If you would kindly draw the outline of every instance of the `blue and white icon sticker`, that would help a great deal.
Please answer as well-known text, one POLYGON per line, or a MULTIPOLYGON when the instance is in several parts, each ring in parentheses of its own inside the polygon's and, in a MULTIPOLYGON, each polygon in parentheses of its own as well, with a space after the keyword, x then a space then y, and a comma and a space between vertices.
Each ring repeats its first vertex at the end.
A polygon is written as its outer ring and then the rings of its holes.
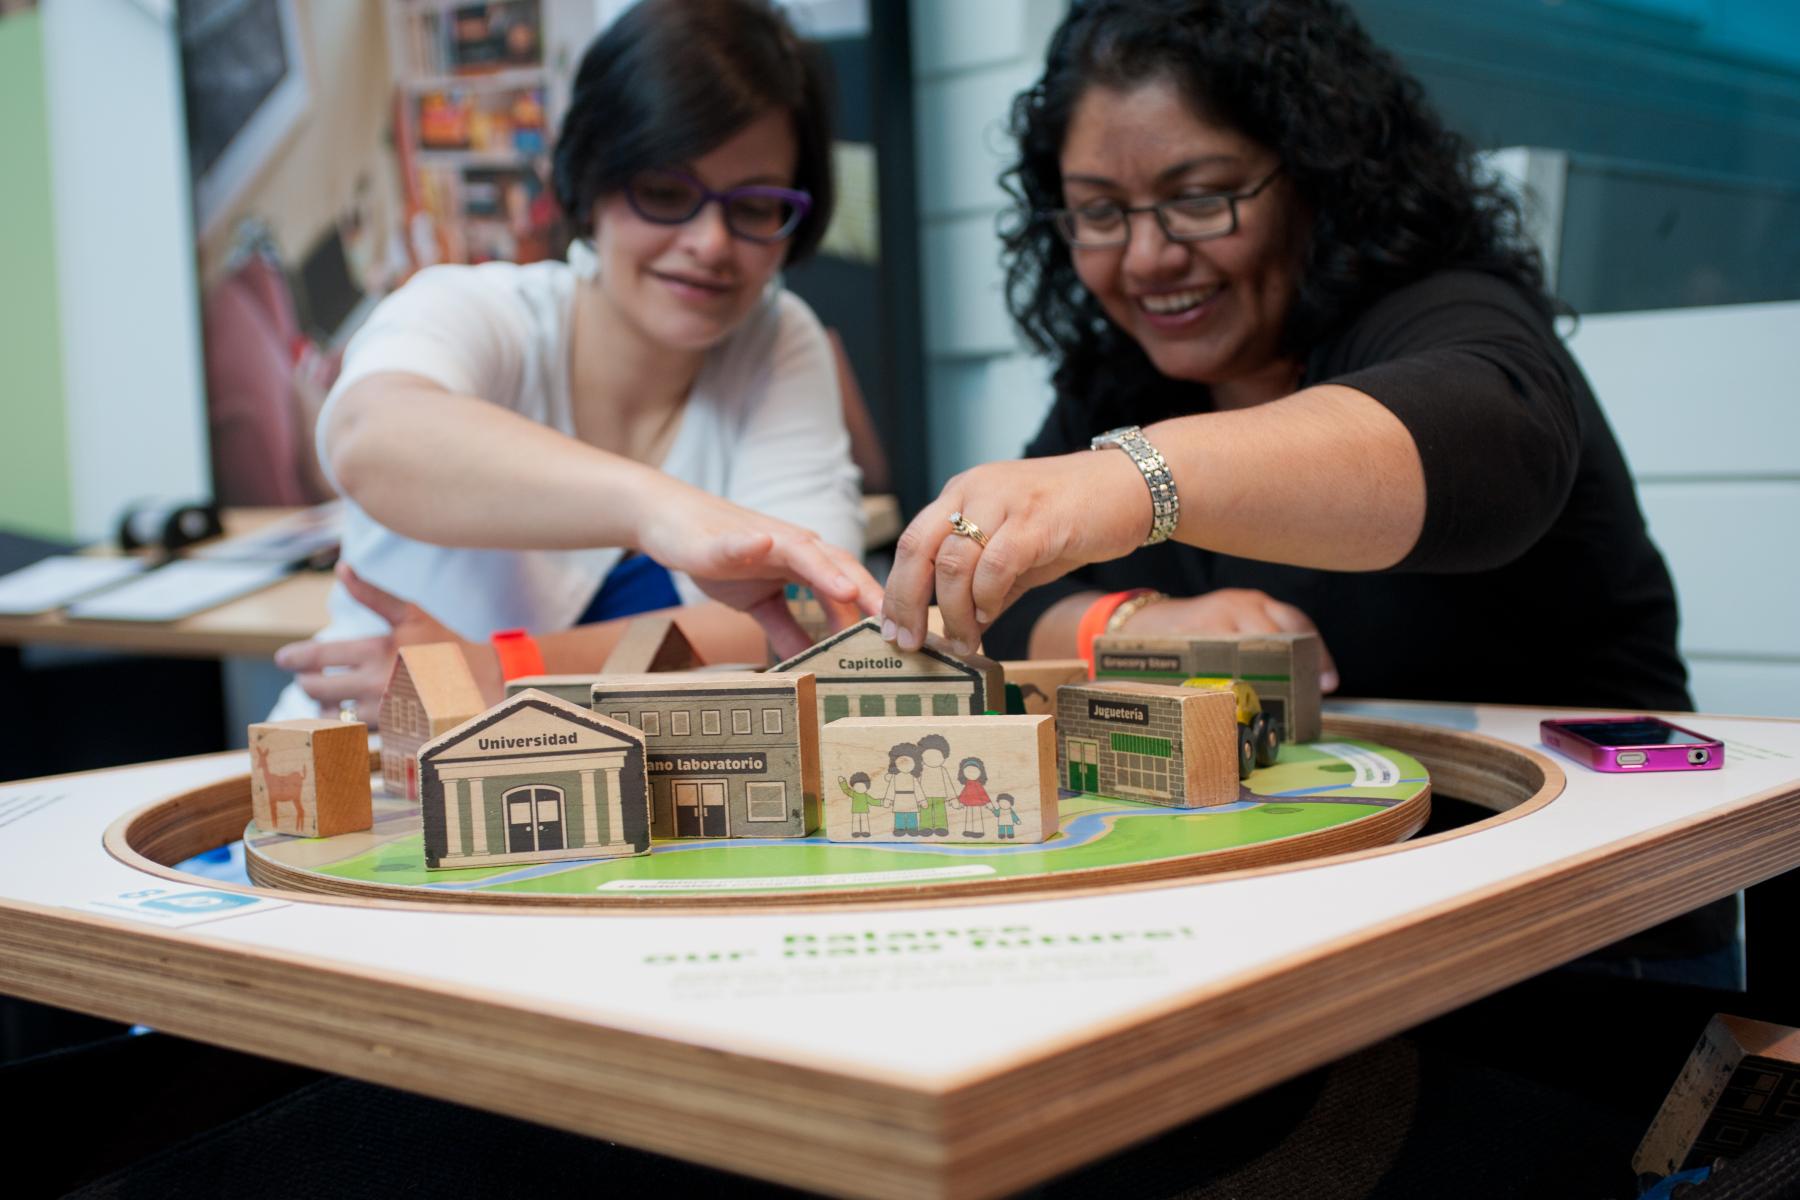
POLYGON ((85 903, 75 907, 113 917, 127 917, 166 927, 180 927, 287 906, 285 901, 225 890, 169 885, 135 889, 85 903))

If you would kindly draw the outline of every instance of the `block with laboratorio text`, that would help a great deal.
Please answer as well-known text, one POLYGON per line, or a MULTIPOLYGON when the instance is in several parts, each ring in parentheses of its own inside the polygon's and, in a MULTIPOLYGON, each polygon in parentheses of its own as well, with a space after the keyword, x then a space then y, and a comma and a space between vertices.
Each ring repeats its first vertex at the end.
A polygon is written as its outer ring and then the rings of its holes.
POLYGON ((537 690, 512 696, 422 746, 418 756, 425 863, 431 869, 618 857, 648 853, 650 832, 644 737, 636 728, 537 690))
POLYGON ((1294 743, 1316 741, 1321 735, 1321 702, 1320 677, 1323 649, 1319 635, 1308 633, 1272 633, 1233 635, 1138 635, 1104 634, 1094 641, 1095 679, 1123 679, 1156 683, 1180 684, 1191 678, 1241 679, 1254 687, 1263 709, 1280 729, 1282 742, 1294 743))
POLYGON ((638 729, 645 738, 653 833, 656 838, 801 838, 820 826, 819 726, 814 676, 807 672, 770 672, 603 675, 591 683, 589 701, 592 711, 638 729))
POLYGON ((936 635, 928 635, 924 645, 908 652, 882 638, 877 618, 867 618, 821 641, 771 668, 779 672, 810 672, 815 675, 821 726, 847 718, 965 716, 1005 711, 1005 677, 999 664, 979 654, 957 655, 936 635))
POLYGON ((263 831, 318 838, 372 828, 372 789, 367 725, 356 721, 317 719, 258 722, 249 726, 252 813, 257 827, 263 831))
POLYGON ((1237 704, 1231 691, 1112 680, 1062 686, 1057 693, 1057 780, 1069 790, 1172 807, 1208 807, 1239 800, 1237 704))
POLYGON ((1054 718, 1040 715, 853 718, 832 722, 821 730, 821 756, 825 790, 825 831, 828 841, 988 846, 1043 842, 1058 830, 1054 718))

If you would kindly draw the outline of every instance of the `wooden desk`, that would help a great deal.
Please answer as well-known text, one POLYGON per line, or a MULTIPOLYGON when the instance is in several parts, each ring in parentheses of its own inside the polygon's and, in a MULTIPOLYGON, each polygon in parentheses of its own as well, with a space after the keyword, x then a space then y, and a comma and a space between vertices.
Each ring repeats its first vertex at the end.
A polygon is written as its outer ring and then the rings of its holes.
MULTIPOLYGON (((310 637, 326 624, 326 600, 333 582, 329 572, 302 572, 242 598, 172 623, 71 620, 58 613, 29 617, 0 617, 0 644, 48 644, 113 649, 139 654, 181 657, 269 657, 282 645, 310 637)), ((863 498, 869 548, 891 545, 902 527, 897 500, 886 495, 863 498)), ((226 515, 228 533, 242 534, 289 513, 290 509, 236 511, 226 515)))
POLYGON ((1126 1146, 1686 910, 1800 865, 1800 721, 1693 716, 1683 721, 1725 739, 1723 770, 1655 776, 1602 775, 1548 758, 1536 745, 1541 710, 1339 703, 1327 708, 1327 736, 1375 736, 1425 763, 1439 792, 1473 800, 1511 790, 1515 806, 1488 824, 1315 863, 1054 897, 984 903, 915 901, 839 909, 593 913, 355 901, 181 880, 143 856, 107 853, 104 835, 156 801, 155 856, 171 863, 227 838, 247 817, 219 799, 243 791, 243 755, 174 762, 0 787, 0 991, 819 1190, 866 1197, 984 1197, 1006 1194, 1126 1146))

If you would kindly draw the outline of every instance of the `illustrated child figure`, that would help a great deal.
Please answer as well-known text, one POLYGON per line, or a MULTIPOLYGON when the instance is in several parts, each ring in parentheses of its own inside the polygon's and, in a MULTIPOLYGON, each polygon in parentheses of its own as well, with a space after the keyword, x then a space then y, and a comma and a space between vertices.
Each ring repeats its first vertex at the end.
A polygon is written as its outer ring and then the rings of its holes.
POLYGON ((1001 793, 995 799, 992 807, 998 823, 998 837, 1002 839, 1014 839, 1017 825, 1019 821, 1012 794, 1001 793))
POLYGON ((838 785, 851 802, 852 837, 870 838, 869 819, 869 810, 880 803, 868 792, 872 781, 866 773, 858 772, 851 775, 847 781, 839 775, 838 785))
POLYGON ((920 752, 918 745, 902 742, 890 748, 888 769, 881 782, 882 793, 879 797, 884 806, 893 809, 895 837, 922 836, 919 820, 920 798, 919 794, 920 752))
POLYGON ((993 805, 985 786, 988 777, 983 761, 976 757, 966 757, 959 763, 958 774, 963 782, 961 790, 957 798, 964 815, 962 834, 965 838, 981 838, 985 836, 985 825, 982 812, 993 805))
POLYGON ((922 738, 918 744, 923 768, 920 781, 924 799, 922 806, 920 836, 934 836, 945 837, 949 836, 948 801, 955 789, 948 768, 944 765, 949 755, 949 744, 942 735, 930 734, 922 738))

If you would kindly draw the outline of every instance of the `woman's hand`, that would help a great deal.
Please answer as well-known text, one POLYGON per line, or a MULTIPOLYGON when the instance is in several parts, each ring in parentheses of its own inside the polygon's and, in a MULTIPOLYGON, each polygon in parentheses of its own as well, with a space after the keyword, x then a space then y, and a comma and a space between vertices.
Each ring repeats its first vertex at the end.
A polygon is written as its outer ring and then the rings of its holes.
MULTIPOLYGON (((1220 589, 1190 598, 1162 600, 1139 609, 1126 623, 1123 630, 1135 634, 1198 634, 1319 633, 1313 621, 1301 610, 1255 589, 1220 589)), ((1340 681, 1333 659, 1321 640, 1320 688, 1325 694, 1335 691, 1340 681)))
POLYGON ((336 574, 354 599, 390 623, 388 635, 328 642, 313 640, 289 644, 276 651, 275 662, 280 668, 294 672, 303 692, 319 703, 324 715, 335 715, 346 701, 354 703, 358 718, 375 728, 380 702, 400 646, 436 642, 454 642, 462 648, 485 701, 492 704, 503 698, 504 684, 496 653, 489 646, 466 641, 423 610, 362 580, 347 564, 340 562, 336 574))
POLYGON ((791 582, 812 588, 836 630, 879 610, 882 590, 857 558, 799 526, 762 515, 695 488, 669 481, 671 486, 646 499, 638 525, 638 548, 662 566, 687 573, 707 596, 753 616, 764 628, 779 659, 801 652, 812 643, 787 606, 784 587, 791 582))
POLYGON ((1143 543, 1152 526, 1150 496, 1141 473, 1127 455, 1111 450, 980 465, 951 478, 940 497, 921 511, 900 537, 883 607, 883 634, 909 651, 922 644, 934 585, 945 637, 957 653, 967 653, 978 644, 983 630, 1025 591, 1087 564, 1121 557, 1143 543), (959 512, 985 534, 986 545, 954 532, 949 517, 959 512))

